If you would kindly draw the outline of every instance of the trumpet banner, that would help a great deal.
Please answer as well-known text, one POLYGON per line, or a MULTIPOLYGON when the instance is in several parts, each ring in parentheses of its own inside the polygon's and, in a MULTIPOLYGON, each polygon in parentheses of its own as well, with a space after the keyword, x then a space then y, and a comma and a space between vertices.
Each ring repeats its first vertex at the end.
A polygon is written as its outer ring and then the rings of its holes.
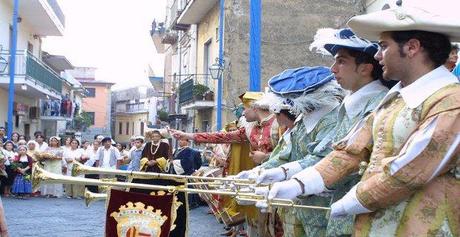
POLYGON ((139 193, 121 191, 112 189, 109 194, 108 199, 108 205, 106 215, 105 237, 169 237, 172 223, 171 215, 174 210, 173 205, 174 195, 151 195, 139 193))

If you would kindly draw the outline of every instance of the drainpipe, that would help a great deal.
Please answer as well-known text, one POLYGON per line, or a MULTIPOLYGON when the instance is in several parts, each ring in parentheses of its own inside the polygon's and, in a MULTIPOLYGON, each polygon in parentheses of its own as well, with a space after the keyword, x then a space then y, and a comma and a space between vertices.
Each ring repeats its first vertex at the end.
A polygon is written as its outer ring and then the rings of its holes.
MULTIPOLYGON (((224 14, 224 6, 225 0, 220 0, 219 15, 219 65, 222 69, 224 67, 223 42, 224 38, 223 40, 224 14)), ((222 100, 223 94, 222 96, 223 90, 223 74, 222 72, 220 78, 218 78, 218 84, 217 103, 216 128, 219 132, 222 128, 222 100)))
POLYGON ((10 79, 9 87, 8 104, 8 121, 7 136, 10 140, 13 130, 13 108, 14 104, 15 86, 14 82, 15 72, 16 55, 17 45, 17 24, 18 14, 19 0, 14 0, 13 12, 12 23, 12 39, 10 47, 9 73, 10 79))
POLYGON ((261 91, 260 79, 261 69, 261 65, 260 61, 261 57, 261 12, 262 8, 261 4, 261 0, 250 0, 250 49, 249 68, 250 74, 249 87, 249 91, 261 91))

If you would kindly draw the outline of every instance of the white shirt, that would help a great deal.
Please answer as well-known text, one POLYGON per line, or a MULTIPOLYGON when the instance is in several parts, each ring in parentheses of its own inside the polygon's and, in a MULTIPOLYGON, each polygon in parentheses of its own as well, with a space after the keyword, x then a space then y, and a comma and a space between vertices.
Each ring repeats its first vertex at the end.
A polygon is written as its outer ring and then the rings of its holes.
POLYGON ((45 142, 44 142, 40 145, 39 143, 38 146, 38 151, 43 152, 45 152, 48 147, 48 144, 45 142))
POLYGON ((102 166, 104 168, 111 168, 110 163, 110 156, 111 152, 110 149, 103 149, 103 155, 104 153, 103 157, 102 166))
POLYGON ((120 154, 120 152, 114 147, 110 147, 109 149, 105 149, 105 147, 100 147, 102 148, 99 148, 98 152, 103 152, 103 160, 98 162, 102 162, 102 166, 100 167, 105 168, 116 169, 116 165, 112 166, 110 166, 110 157, 111 151, 112 149, 115 153, 116 158, 117 156, 117 160, 122 160, 123 158, 120 154))
POLYGON ((424 75, 409 85, 403 87, 400 81, 393 87, 390 90, 384 98, 376 109, 377 110, 385 103, 394 96, 399 93, 408 107, 412 109, 415 108, 424 102, 427 98, 433 94, 438 90, 450 84, 459 83, 458 79, 443 66, 441 66, 424 75))
POLYGON ((343 103, 346 113, 349 119, 353 118, 363 111, 370 99, 385 91, 386 93, 389 89, 383 85, 379 80, 374 80, 359 89, 355 92, 345 97, 343 103))
POLYGON ((91 166, 92 167, 97 159, 97 150, 95 150, 92 148, 88 148, 85 153, 85 155, 89 158, 85 163, 84 165, 89 166, 91 166))
POLYGON ((63 153, 63 163, 66 168, 67 166, 67 170, 66 175, 71 176, 73 165, 72 163, 66 163, 69 161, 80 160, 81 157, 84 153, 85 152, 81 149, 74 149, 76 150, 69 149, 65 149, 63 153))

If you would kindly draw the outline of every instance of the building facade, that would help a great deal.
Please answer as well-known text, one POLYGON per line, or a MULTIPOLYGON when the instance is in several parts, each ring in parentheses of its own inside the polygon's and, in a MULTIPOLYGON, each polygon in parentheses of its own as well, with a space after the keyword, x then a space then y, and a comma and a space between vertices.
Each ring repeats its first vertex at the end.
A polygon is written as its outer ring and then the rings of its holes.
POLYGON ((80 83, 85 89, 85 96, 82 100, 81 105, 81 112, 85 112, 91 119, 91 126, 83 133, 82 140, 92 140, 94 136, 100 134, 106 136, 111 136, 111 124, 112 120, 111 115, 111 87, 115 84, 113 83, 96 79, 96 68, 92 67, 75 67, 75 69, 65 71, 68 73, 80 83))
POLYGON ((82 84, 78 81, 69 73, 65 71, 74 69, 74 66, 69 62, 65 56, 57 55, 51 55, 45 52, 44 53, 42 59, 54 71, 60 75, 63 80, 60 99, 40 99, 39 106, 41 125, 41 130, 46 134, 55 134, 62 136, 75 135, 75 133, 80 132, 79 129, 75 127, 74 118, 80 114, 81 110, 82 100, 85 95, 85 90, 82 84))
POLYGON ((147 128, 156 123, 156 115, 158 103, 157 102, 157 95, 152 87, 144 86, 138 86, 140 87, 131 88, 112 92, 112 99, 113 125, 112 136, 115 141, 122 143, 129 143, 131 136, 143 135, 147 128))
MULTIPOLYGON (((172 42, 182 42, 182 38, 188 36, 189 29, 196 29, 195 54, 195 73, 187 80, 176 81, 178 90, 171 91, 180 98, 176 99, 179 108, 176 113, 186 115, 185 122, 187 131, 204 131, 215 130, 216 113, 217 83, 210 76, 209 68, 219 56, 218 41, 223 40, 223 51, 225 66, 223 73, 223 84, 222 119, 224 124, 235 119, 230 110, 240 103, 238 96, 248 90, 249 76, 250 1, 239 0, 231 1, 225 1, 224 11, 223 38, 219 40, 219 0, 198 1, 194 0, 169 0, 166 19, 162 25, 165 33, 155 35, 162 38, 166 49, 175 45, 168 39, 176 39, 172 42), (206 89, 200 85, 206 86, 213 96, 203 96, 202 91, 206 89)), ((304 66, 330 66, 333 59, 310 52, 308 48, 318 28, 335 28, 344 27, 350 17, 365 11, 365 1, 361 0, 326 1, 289 1, 263 0, 262 5, 261 79, 262 87, 266 86, 270 78, 286 69, 304 66)), ((184 59, 169 57, 166 53, 165 62, 165 79, 169 65, 181 64, 184 59)))
MULTIPOLYGON (((30 137, 36 131, 42 130, 42 126, 43 122, 40 117, 40 100, 54 99, 58 100, 62 99, 62 88, 65 80, 42 59, 43 53, 41 49, 42 38, 46 36, 62 36, 64 31, 65 21, 64 15, 56 1, 52 0, 43 1, 39 0, 19 1, 19 12, 17 42, 17 51, 15 57, 15 92, 14 99, 13 130, 30 137)), ((0 56, 9 62, 10 58, 10 48, 12 44, 12 18, 13 10, 12 1, 4 0, 0 0, 0 56)), ((8 97, 9 93, 8 89, 10 82, 9 74, 11 63, 6 70, 0 73, 0 111, 6 111, 0 114, 0 126, 7 127, 8 115, 8 97)), ((45 131, 46 135, 56 135, 54 131, 45 131)))

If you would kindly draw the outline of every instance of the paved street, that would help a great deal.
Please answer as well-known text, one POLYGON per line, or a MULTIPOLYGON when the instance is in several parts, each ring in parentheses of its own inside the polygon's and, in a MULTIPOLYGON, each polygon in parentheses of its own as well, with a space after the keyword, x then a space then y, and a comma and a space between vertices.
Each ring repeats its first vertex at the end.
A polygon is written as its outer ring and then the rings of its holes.
MULTIPOLYGON (((26 200, 21 200, 10 198, 4 198, 2 199, 6 214, 7 223, 11 237, 41 236, 46 237, 60 236, 73 237, 98 237, 103 236, 104 230, 104 202, 100 201, 92 204, 89 208, 86 207, 83 200, 57 199, 33 198, 26 200)), ((190 237, 212 237, 219 236, 219 233, 223 231, 223 226, 217 222, 214 216, 207 214, 208 208, 203 206, 190 211, 189 234, 190 237)))

